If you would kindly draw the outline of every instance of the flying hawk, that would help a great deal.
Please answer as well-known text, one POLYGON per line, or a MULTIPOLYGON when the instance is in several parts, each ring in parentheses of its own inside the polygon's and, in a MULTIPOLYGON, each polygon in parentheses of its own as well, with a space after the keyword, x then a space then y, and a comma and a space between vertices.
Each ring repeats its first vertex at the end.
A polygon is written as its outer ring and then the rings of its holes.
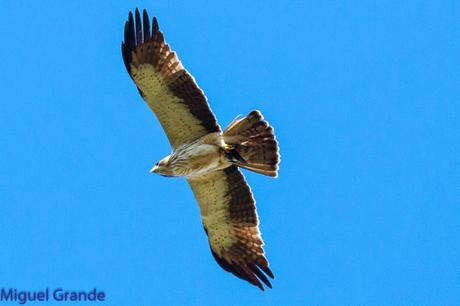
POLYGON ((151 26, 146 9, 141 17, 137 8, 134 15, 130 12, 124 30, 124 40, 122 44, 122 55, 127 71, 135 83, 142 97, 157 117, 165 132, 173 149, 172 153, 161 160, 152 168, 151 172, 170 177, 185 177, 192 189, 200 208, 204 229, 207 234, 212 254, 217 262, 223 269, 264 290, 262 283, 272 288, 267 276, 274 278, 263 249, 263 242, 258 226, 258 218, 252 193, 239 167, 273 177, 277 177, 279 160, 278 145, 272 128, 258 111, 253 111, 244 117, 237 117, 225 130, 221 130, 203 92, 198 86, 192 76, 182 65, 176 54, 165 41, 163 34, 159 29, 157 20, 154 16, 151 26))

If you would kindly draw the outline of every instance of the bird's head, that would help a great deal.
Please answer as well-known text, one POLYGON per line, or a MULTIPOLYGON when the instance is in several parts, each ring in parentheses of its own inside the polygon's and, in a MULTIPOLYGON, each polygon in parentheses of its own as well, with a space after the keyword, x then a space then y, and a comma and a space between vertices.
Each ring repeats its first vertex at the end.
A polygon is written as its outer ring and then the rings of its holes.
POLYGON ((170 156, 167 156, 155 164, 153 168, 150 171, 150 173, 156 173, 163 176, 171 177, 175 176, 172 169, 170 161, 170 156))

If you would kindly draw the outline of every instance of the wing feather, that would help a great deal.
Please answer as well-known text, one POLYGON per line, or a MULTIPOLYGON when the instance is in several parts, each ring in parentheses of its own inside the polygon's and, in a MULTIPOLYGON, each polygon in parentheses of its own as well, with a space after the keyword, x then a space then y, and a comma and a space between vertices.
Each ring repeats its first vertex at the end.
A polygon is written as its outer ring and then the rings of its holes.
POLYGON ((206 96, 196 83, 193 77, 185 70, 176 54, 165 41, 163 33, 159 31, 157 19, 153 17, 151 28, 147 11, 143 11, 142 18, 137 8, 134 15, 130 12, 124 30, 124 40, 122 44, 122 52, 124 63, 129 74, 136 84, 143 98, 155 114, 166 133, 172 147, 176 148, 182 144, 190 142, 209 133, 221 131, 215 117, 208 104, 206 96))
POLYGON ((271 284, 267 276, 274 278, 263 249, 263 241, 258 227, 259 223, 254 200, 252 193, 243 175, 235 165, 223 170, 215 171, 198 178, 187 179, 199 204, 205 231, 208 236, 212 255, 220 266, 225 270, 250 283, 264 290, 262 283, 271 288, 271 284))

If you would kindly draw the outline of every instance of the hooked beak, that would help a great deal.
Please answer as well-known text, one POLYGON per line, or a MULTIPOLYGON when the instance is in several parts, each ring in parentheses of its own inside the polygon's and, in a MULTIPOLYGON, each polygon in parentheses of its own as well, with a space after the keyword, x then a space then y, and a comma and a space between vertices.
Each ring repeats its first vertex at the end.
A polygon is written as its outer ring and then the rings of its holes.
POLYGON ((158 166, 156 165, 148 172, 152 173, 156 173, 158 169, 158 166))

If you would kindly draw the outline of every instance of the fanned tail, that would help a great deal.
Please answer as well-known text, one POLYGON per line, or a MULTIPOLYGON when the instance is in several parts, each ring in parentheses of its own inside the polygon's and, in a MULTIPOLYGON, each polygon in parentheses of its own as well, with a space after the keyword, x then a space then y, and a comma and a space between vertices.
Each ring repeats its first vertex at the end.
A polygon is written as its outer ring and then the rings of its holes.
POLYGON ((257 110, 251 112, 246 116, 242 118, 238 117, 224 130, 223 135, 224 141, 228 148, 227 156, 233 163, 239 166, 258 173, 277 178, 280 158, 279 153, 278 143, 274 134, 273 128, 265 121, 263 115, 257 110))

